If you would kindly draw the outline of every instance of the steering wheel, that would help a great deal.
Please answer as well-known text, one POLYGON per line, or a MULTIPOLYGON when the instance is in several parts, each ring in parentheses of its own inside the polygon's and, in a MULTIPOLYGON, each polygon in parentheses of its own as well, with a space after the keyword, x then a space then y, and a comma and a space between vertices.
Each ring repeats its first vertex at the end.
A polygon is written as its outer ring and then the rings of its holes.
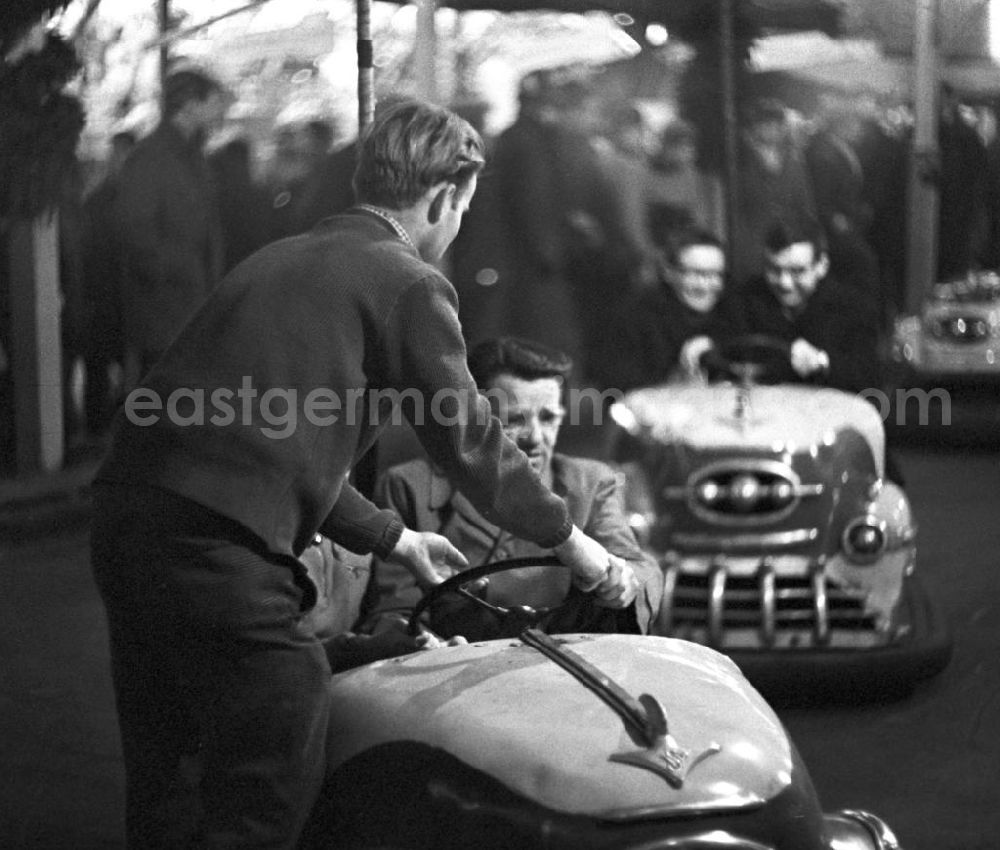
POLYGON ((536 608, 526 605, 517 605, 506 607, 492 603, 468 590, 468 585, 482 578, 503 572, 531 567, 567 568, 556 556, 529 556, 498 561, 457 573, 443 582, 428 589, 412 611, 407 628, 411 634, 417 634, 420 628, 419 619, 425 611, 438 604, 447 594, 456 594, 462 602, 462 610, 467 613, 469 605, 488 616, 499 632, 498 637, 516 637, 524 628, 537 626, 542 619, 566 610, 578 602, 582 594, 571 590, 564 601, 558 605, 536 608))
POLYGON ((791 366, 791 344, 770 334, 749 334, 733 338, 705 355, 703 365, 712 380, 730 379, 745 383, 774 383, 791 382, 795 380, 795 374, 791 366))

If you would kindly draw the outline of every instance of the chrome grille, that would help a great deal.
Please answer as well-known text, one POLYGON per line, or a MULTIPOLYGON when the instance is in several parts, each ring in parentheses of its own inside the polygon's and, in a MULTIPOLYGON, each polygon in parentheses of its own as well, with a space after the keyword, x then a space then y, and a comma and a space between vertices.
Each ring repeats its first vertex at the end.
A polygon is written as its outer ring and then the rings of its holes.
POLYGON ((684 485, 665 485, 661 491, 662 497, 669 502, 683 501, 695 516, 714 525, 754 527, 779 521, 793 512, 803 498, 821 496, 824 491, 823 483, 805 484, 791 467, 784 463, 767 460, 721 461, 704 467, 693 473, 684 485))
POLYGON ((989 336, 989 325, 986 319, 980 316, 969 315, 967 316, 953 316, 929 320, 928 329, 933 337, 954 342, 976 342, 989 336))
POLYGON ((863 593, 838 586, 827 579, 820 565, 815 566, 805 575, 778 575, 765 558, 753 575, 731 575, 721 565, 712 566, 706 573, 683 572, 676 564, 666 564, 664 597, 657 624, 658 633, 697 641, 721 649, 750 648, 787 649, 822 647, 871 647, 885 642, 885 636, 877 627, 875 615, 865 612, 863 593))

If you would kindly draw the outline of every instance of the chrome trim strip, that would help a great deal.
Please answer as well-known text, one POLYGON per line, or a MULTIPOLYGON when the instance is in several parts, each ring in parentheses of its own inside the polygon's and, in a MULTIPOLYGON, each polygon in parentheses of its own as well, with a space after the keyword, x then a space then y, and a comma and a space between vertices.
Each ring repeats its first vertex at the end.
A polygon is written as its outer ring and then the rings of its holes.
POLYGON ((814 595, 815 617, 814 635, 816 644, 820 646, 826 645, 830 638, 830 630, 825 573, 821 565, 817 565, 812 572, 811 581, 814 595))
POLYGON ((652 841, 635 844, 622 845, 623 850, 697 850, 701 848, 708 850, 719 850, 719 848, 732 848, 732 850, 775 850, 774 846, 769 844, 765 845, 750 839, 740 837, 726 831, 712 830, 711 832, 692 835, 684 837, 652 839, 652 841))
MULTIPOLYGON (((694 485, 667 485, 661 489, 661 495, 666 499, 679 501, 688 498, 688 495, 693 493, 694 485)), ((822 495, 825 490, 825 485, 821 483, 815 484, 793 484, 793 497, 797 498, 818 496, 822 495)))
MULTIPOLYGON (((664 568, 664 584, 663 595, 657 620, 657 634, 668 635, 673 631, 675 596, 677 581, 680 574, 680 566, 676 563, 672 563, 664 568)), ((666 558, 661 564, 665 563, 666 558)))
POLYGON ((844 809, 837 812, 837 814, 855 821, 863 825, 871 833, 876 845, 876 850, 901 850, 901 846, 893 831, 880 817, 863 810, 844 809))
POLYGON ((915 523, 897 532, 893 535, 894 539, 887 544, 885 551, 895 551, 911 544, 915 542, 917 535, 917 528, 915 523))
POLYGON ((770 559, 766 558, 761 561, 759 574, 761 619, 761 638, 765 646, 774 647, 776 634, 776 579, 774 567, 770 559))
POLYGON ((714 565, 711 570, 709 578, 709 600, 708 620, 709 642, 712 647, 720 647, 723 643, 723 623, 725 600, 725 590, 727 575, 725 567, 721 565, 714 565))
POLYGON ((815 541, 819 535, 819 528, 802 528, 792 530, 759 534, 748 533, 719 536, 715 534, 701 533, 690 534, 681 532, 675 533, 672 537, 671 543, 678 548, 722 553, 771 551, 776 548, 787 548, 815 541))

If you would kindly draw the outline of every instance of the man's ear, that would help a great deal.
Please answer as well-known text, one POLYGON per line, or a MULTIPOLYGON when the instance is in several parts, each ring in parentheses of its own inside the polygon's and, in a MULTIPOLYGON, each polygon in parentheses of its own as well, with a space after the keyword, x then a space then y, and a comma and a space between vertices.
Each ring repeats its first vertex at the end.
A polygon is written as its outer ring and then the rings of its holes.
POLYGON ((829 256, 828 252, 823 252, 818 260, 817 267, 818 275, 820 279, 824 278, 828 274, 830 265, 829 256))
POLYGON ((429 221, 432 225, 438 222, 449 204, 453 203, 456 189, 455 183, 443 183, 431 190, 432 196, 428 209, 428 217, 429 221))

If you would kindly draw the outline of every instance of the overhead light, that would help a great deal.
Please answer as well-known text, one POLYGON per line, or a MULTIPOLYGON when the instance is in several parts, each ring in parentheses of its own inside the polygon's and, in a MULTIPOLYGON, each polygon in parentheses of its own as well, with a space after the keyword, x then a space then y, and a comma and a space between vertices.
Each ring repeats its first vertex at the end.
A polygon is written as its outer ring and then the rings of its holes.
POLYGON ((654 47, 659 47, 665 44, 669 38, 669 34, 667 28, 663 25, 659 23, 651 23, 647 25, 645 32, 645 39, 647 43, 654 47))

